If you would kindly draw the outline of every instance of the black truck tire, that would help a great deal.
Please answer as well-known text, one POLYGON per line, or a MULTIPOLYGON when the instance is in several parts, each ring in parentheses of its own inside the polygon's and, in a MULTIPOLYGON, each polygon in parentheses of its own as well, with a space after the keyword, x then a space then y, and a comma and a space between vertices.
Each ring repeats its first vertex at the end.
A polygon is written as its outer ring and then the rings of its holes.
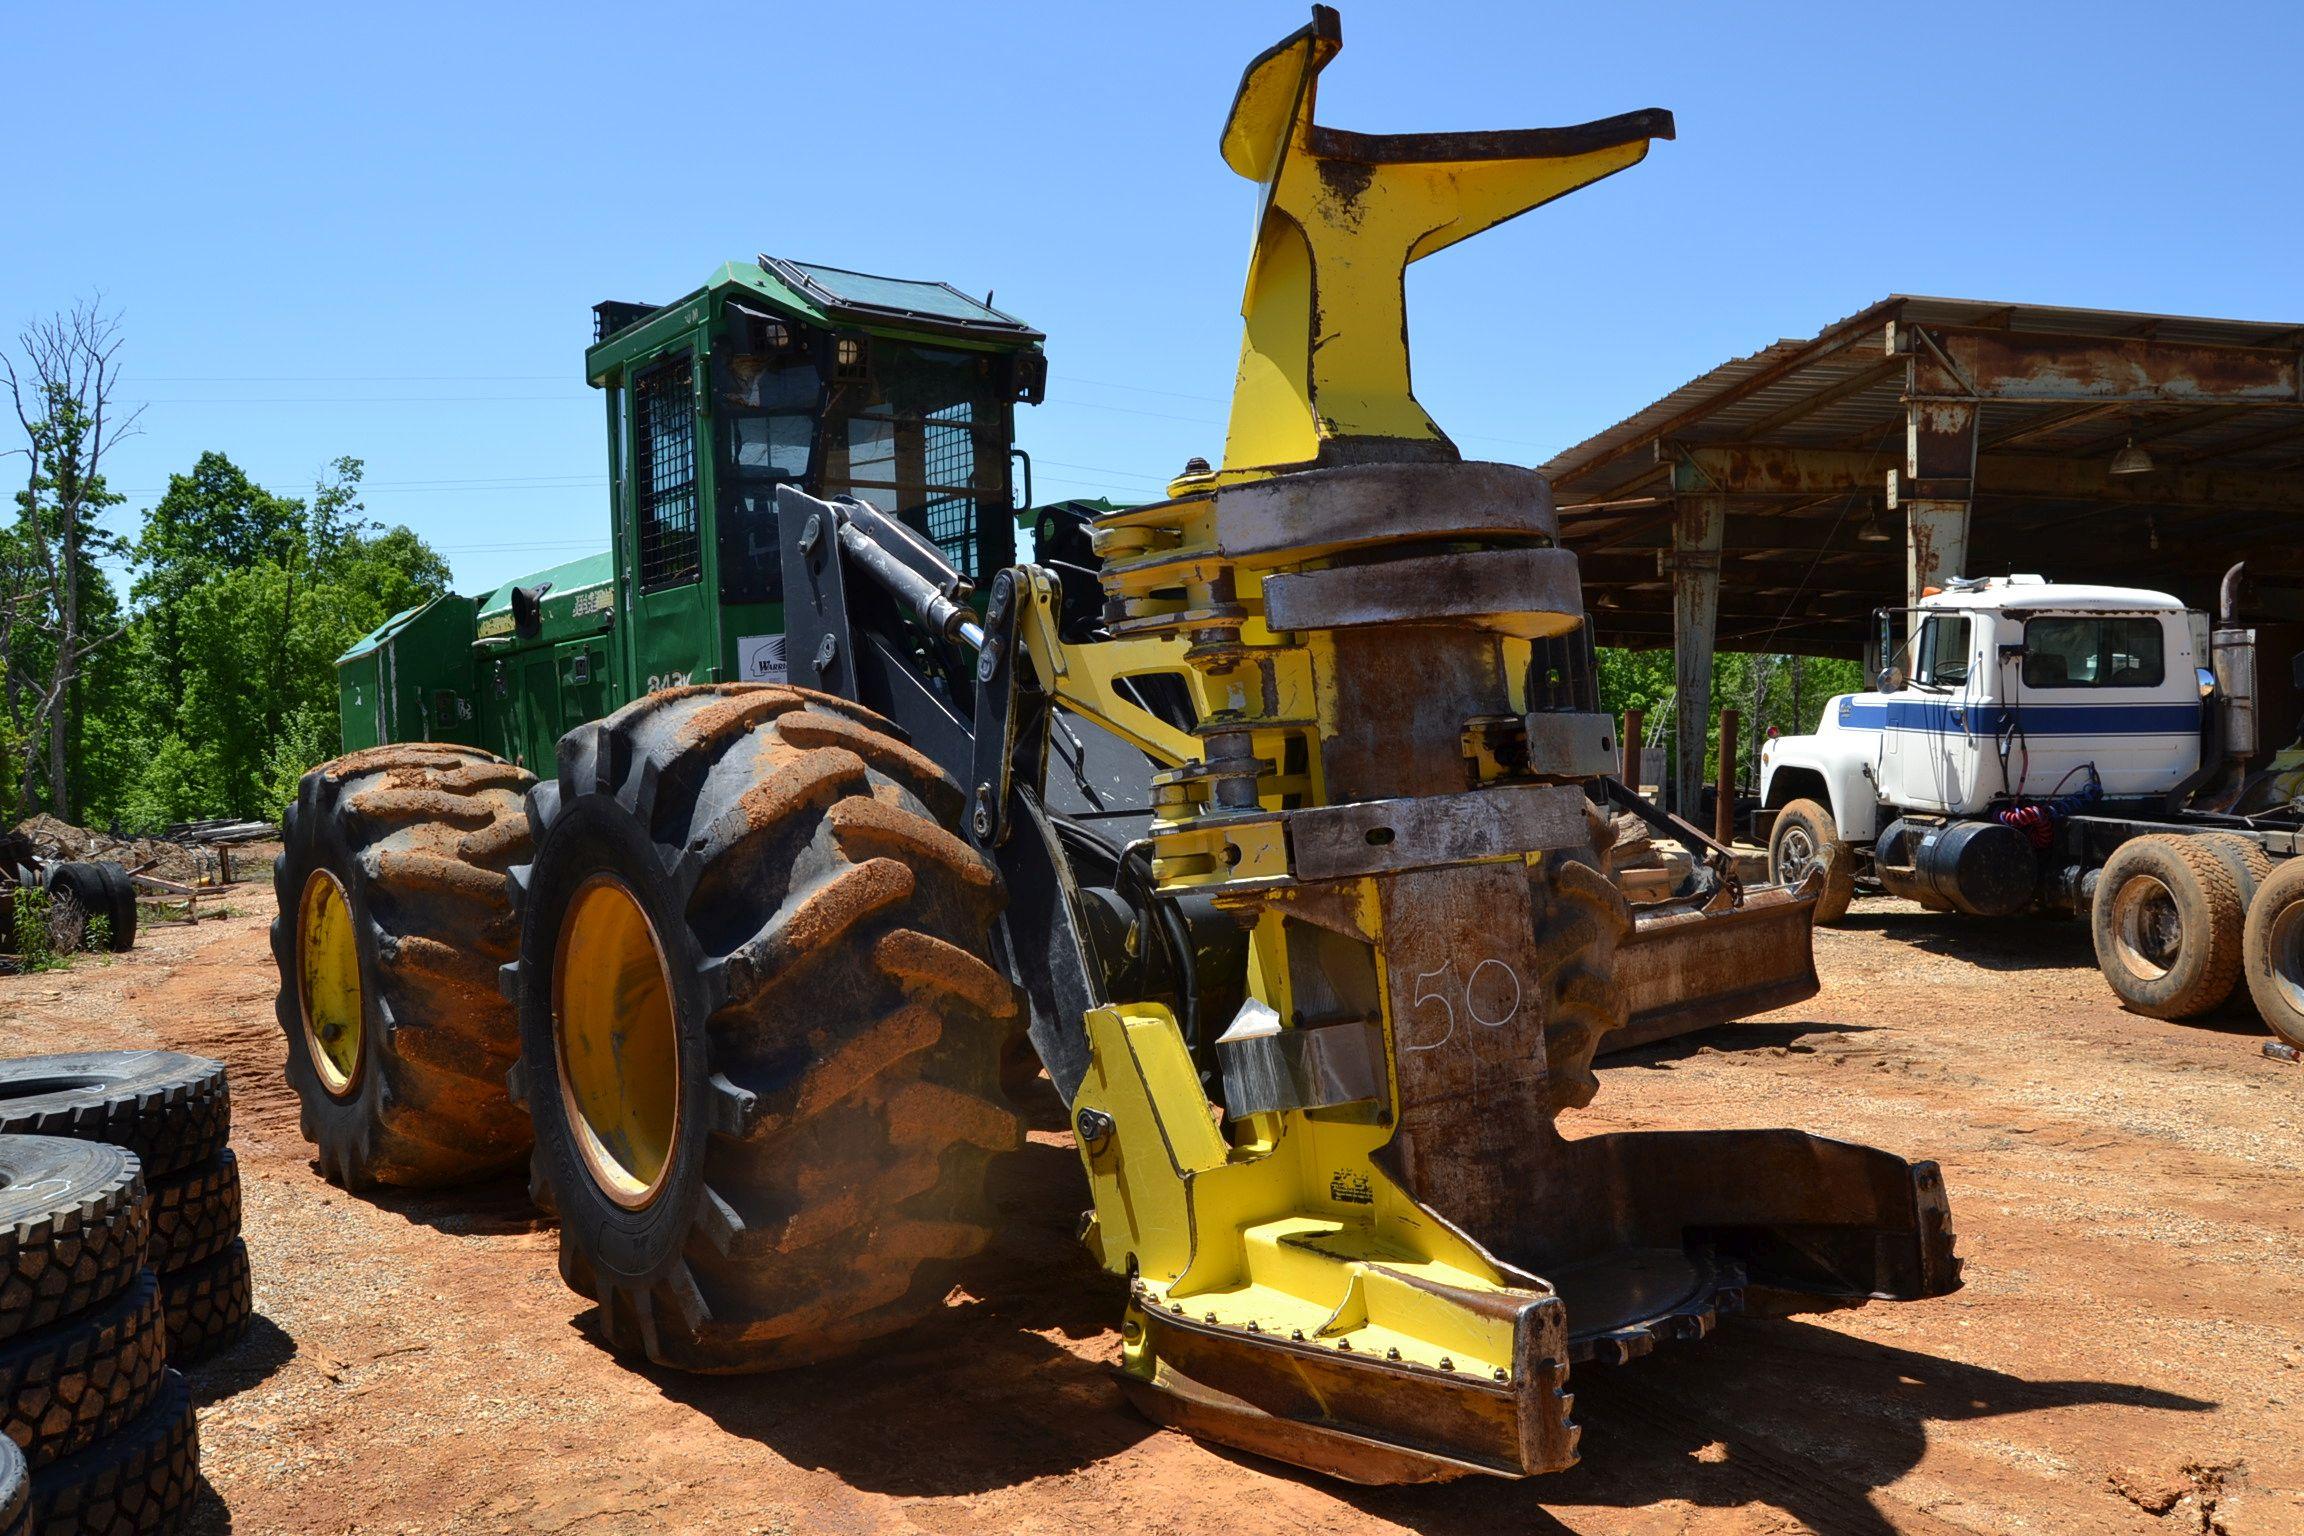
POLYGON ((221 1062, 175 1052, 151 1050, 72 1053, 0 1061, 0 1134, 63 1136, 118 1145, 136 1154, 147 1179, 159 1179, 215 1157, 225 1146, 229 1131, 229 1096, 225 1069, 221 1062))
POLYGON ((197 1423, 188 1383, 178 1371, 168 1370, 151 1406, 122 1429, 77 1454, 49 1466, 33 1480, 32 1529, 40 1536, 139 1536, 177 1528, 192 1503, 198 1487, 197 1423))
POLYGON ((58 1138, 0 1135, 0 1343, 91 1308, 128 1286, 145 1264, 147 1233, 146 1191, 136 1158, 116 1146, 58 1138))
MULTIPOLYGON (((49 865, 42 878, 42 883, 51 900, 66 899, 78 910, 84 922, 100 917, 109 925, 113 898, 111 886, 102 868, 97 863, 82 861, 68 861, 49 865)), ((82 950, 93 949, 92 945, 84 935, 77 945, 82 950)))
POLYGON ((1844 917, 1854 896, 1856 858, 1853 850, 1839 835, 1836 822, 1829 808, 1811 799, 1796 799, 1777 811, 1768 843, 1768 873, 1772 882, 1796 887, 1812 867, 1823 870, 1823 886, 1812 919, 1817 926, 1829 926, 1844 917))
POLYGON ((30 1495, 28 1471, 22 1455, 12 1440, 0 1435, 0 1536, 30 1536, 30 1495))
POLYGON ((1590 1103, 1600 1084, 1590 1065, 1606 1035, 1625 1024, 1629 1001, 1615 974, 1618 945, 1631 933, 1632 917, 1623 894, 1591 857, 1570 853, 1546 857, 1530 878, 1540 989, 1544 997, 1548 1090, 1554 1112, 1590 1103))
POLYGON ((2250 994, 2265 1023, 2286 1042, 2304 1049, 2304 856, 2285 860, 2260 885, 2247 910, 2243 930, 2243 968, 2250 994))
POLYGON ((150 1222, 149 1266, 165 1275, 211 1259, 239 1234, 242 1211, 242 1192, 236 1156, 229 1148, 204 1165, 149 1184, 150 1222))
POLYGON ((133 948, 137 932, 139 910, 133 878, 124 866, 117 861, 97 861, 95 866, 103 873, 108 899, 108 948, 114 952, 130 952, 133 948))
POLYGON ((287 1042, 287 1073, 323 1177, 352 1190, 379 1185, 433 1187, 483 1178, 518 1166, 531 1144, 527 1120, 507 1094, 504 1076, 518 1053, 514 1011, 496 989, 496 969, 511 958, 517 930, 506 873, 529 856, 523 797, 534 776, 476 747, 409 742, 358 751, 305 774, 286 819, 273 877, 279 910, 270 937, 280 980, 275 1012, 287 1042))
POLYGON ((1019 1144, 1020 1127, 999 1086, 1003 1052, 1019 1027, 1014 989, 990 960, 990 928, 1004 895, 992 864, 949 829, 963 811, 960 788, 876 715, 833 697, 779 685, 717 685, 655 693, 560 741, 557 778, 531 795, 536 862, 516 875, 523 915, 520 958, 506 980, 519 997, 523 1050, 518 1076, 537 1127, 537 1177, 558 1207, 563 1278, 597 1303, 596 1325, 615 1348, 684 1370, 725 1372, 779 1369, 837 1355, 936 1310, 959 1262, 989 1241, 988 1162, 1019 1144), (611 1076, 603 1039, 618 1041, 611 1076))
POLYGON ((20 1448, 34 1472, 82 1450, 137 1417, 157 1394, 167 1362, 167 1345, 158 1279, 147 1269, 124 1291, 88 1312, 0 1343, 0 1434, 20 1448))
POLYGON ((2194 834, 2192 840, 2207 848, 2219 858, 2233 877, 2243 913, 2250 909, 2259 886, 2273 873, 2274 861, 2261 845, 2251 838, 2231 833, 2194 834))
POLYGON ((244 1241, 236 1238, 214 1257, 190 1268, 160 1277, 171 1366, 185 1367, 207 1359, 239 1341, 253 1317, 252 1272, 244 1241))
POLYGON ((2186 1020, 2215 1010, 2230 997, 2240 977, 2243 913, 2238 882, 2223 855, 2199 838, 2178 834, 2151 834, 2124 842, 2103 866, 2091 910, 2092 937, 2101 972, 2124 1004, 2140 1014, 2167 1020, 2186 1020))

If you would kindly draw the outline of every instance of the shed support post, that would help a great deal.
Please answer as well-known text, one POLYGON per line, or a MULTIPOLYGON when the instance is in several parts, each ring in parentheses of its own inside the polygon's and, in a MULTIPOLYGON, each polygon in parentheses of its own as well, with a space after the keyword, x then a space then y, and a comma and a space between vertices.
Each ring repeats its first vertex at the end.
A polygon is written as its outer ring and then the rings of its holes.
POLYGON ((1675 810, 1692 820, 1703 784, 1723 540, 1727 502, 1716 494, 1677 497, 1670 563, 1674 606, 1675 696, 1672 784, 1675 810))
POLYGON ((1914 333, 1907 389, 1907 450, 1901 478, 1890 476, 1889 503, 1905 511, 1907 530, 1907 603, 1917 604, 1925 588, 1945 585, 1949 578, 1965 574, 1971 504, 1976 474, 1979 412, 1973 385, 1927 335, 1914 333))

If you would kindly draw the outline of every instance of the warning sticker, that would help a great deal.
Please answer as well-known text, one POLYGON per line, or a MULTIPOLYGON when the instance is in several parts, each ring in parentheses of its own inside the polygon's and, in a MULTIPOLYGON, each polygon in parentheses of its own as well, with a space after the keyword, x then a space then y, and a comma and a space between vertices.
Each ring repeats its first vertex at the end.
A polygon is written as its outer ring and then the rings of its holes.
POLYGON ((1373 1199, 1370 1180, 1365 1174, 1352 1170, 1339 1170, 1331 1174, 1329 1189, 1331 1199, 1340 1203, 1371 1204, 1373 1199))

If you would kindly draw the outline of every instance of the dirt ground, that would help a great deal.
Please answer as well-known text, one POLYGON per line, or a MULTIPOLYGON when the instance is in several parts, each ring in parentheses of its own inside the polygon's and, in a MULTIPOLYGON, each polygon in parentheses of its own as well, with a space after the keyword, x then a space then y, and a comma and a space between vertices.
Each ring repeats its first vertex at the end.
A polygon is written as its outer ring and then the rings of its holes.
POLYGON ((249 886, 233 917, 148 930, 133 955, 56 974, 0 979, 0 1052, 163 1044, 229 1061, 260 1315, 247 1342, 197 1375, 206 1476, 201 1532, 1050 1532, 1418 1531, 1423 1532, 2300 1532, 2304 1516, 2304 1070, 2264 1058, 2253 1019, 2179 1027, 2125 1015, 2110 1002, 2076 924, 1973 922, 1871 900, 1817 944, 1826 990, 1807 1006, 1614 1061, 1574 1129, 1791 1124, 1942 1161, 1966 1264, 1966 1289, 1939 1301, 1788 1321, 1727 1320, 1713 1337, 1621 1368, 1579 1367, 1574 1384, 1585 1462, 1545 1481, 1357 1490, 1203 1447, 1137 1418, 1110 1380, 1119 1295, 1070 1238, 1084 1196, 1059 1118, 1043 1117, 1005 1199, 1012 1230, 938 1319, 867 1358, 769 1379, 697 1379, 628 1368, 596 1344, 554 1270, 554 1241, 513 1184, 437 1197, 349 1198, 315 1176, 281 1074, 263 886, 249 886))

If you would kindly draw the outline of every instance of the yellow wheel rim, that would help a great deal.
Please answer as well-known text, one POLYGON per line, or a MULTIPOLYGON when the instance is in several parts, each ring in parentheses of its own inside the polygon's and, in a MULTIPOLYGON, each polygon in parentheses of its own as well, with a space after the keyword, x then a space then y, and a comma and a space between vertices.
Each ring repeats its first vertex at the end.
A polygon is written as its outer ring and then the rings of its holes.
POLYGON ((299 902, 298 931, 300 995, 305 1040, 309 1057, 324 1090, 336 1099, 349 1096, 358 1082, 362 1062, 363 1012, 358 954, 351 914, 342 884, 327 870, 315 870, 307 880, 299 902))
POLYGON ((591 876, 576 892, 562 926, 553 975, 553 1013, 562 1099, 575 1142, 595 1183, 615 1204, 628 1209, 644 1208, 662 1191, 678 1130, 681 1083, 678 1042, 667 969, 653 928, 628 888, 610 875, 591 876))

